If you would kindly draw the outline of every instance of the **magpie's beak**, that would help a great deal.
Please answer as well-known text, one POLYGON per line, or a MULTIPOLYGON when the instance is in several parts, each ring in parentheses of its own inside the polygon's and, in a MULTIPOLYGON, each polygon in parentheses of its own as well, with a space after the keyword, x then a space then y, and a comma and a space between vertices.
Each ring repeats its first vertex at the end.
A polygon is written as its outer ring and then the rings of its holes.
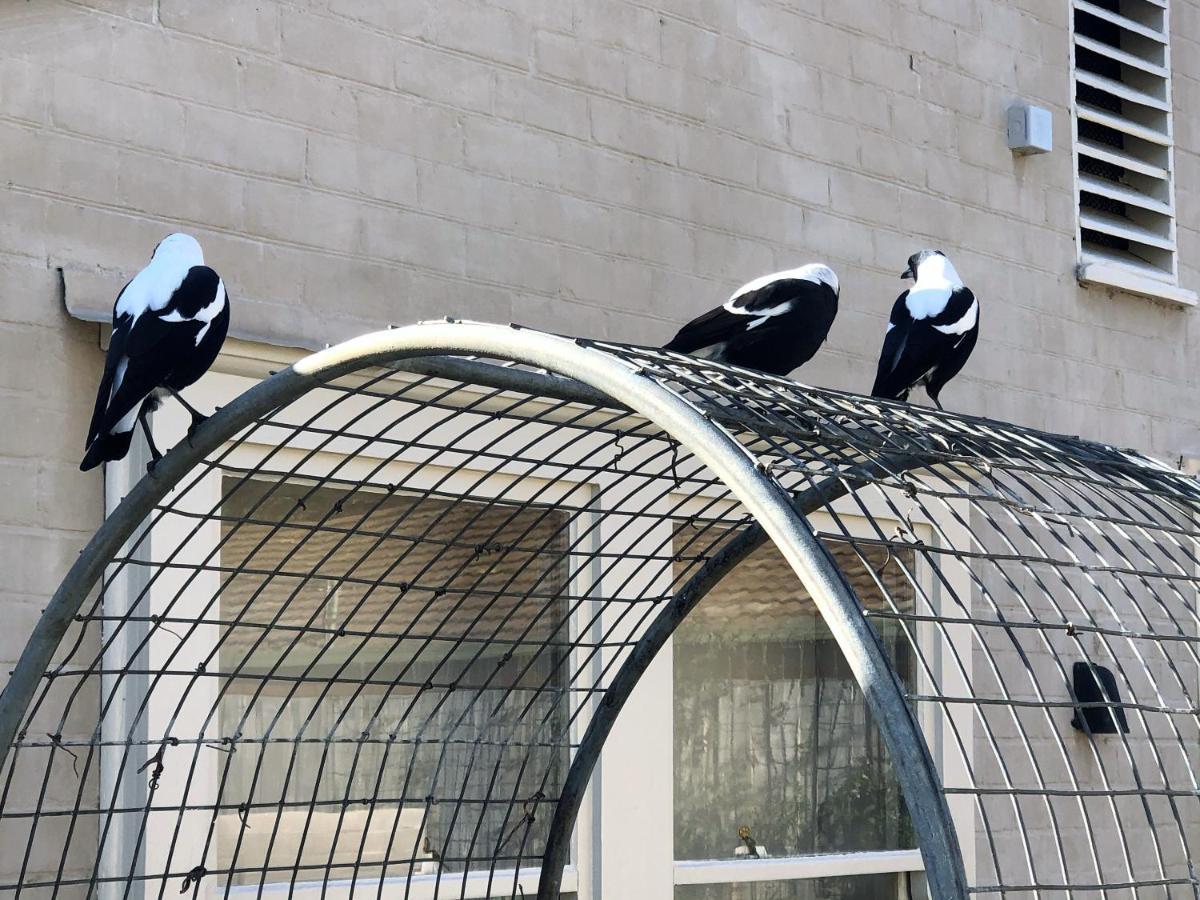
POLYGON ((903 280, 915 279, 915 277, 911 267, 909 267, 901 273, 899 277, 903 280))

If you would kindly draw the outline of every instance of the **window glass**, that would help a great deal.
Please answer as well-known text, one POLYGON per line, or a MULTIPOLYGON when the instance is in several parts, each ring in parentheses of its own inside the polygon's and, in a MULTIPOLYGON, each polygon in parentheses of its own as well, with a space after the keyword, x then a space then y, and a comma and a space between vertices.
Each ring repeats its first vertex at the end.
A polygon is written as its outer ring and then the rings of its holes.
MULTIPOLYGON (((914 845, 910 825, 885 747, 842 654, 809 597, 775 547, 767 545, 752 554, 707 595, 676 632, 673 643, 674 699, 674 849, 676 859, 731 859, 744 844, 738 830, 748 827, 752 841, 772 856, 909 848, 914 845)), ((881 608, 886 603, 870 571, 849 544, 830 542, 828 546, 864 605, 881 608)), ((896 559, 882 549, 867 556, 899 608, 912 609, 913 592, 896 559)), ((890 620, 874 620, 903 679, 912 683, 913 657, 900 628, 890 620)), ((686 543, 686 528, 677 533, 677 547, 686 543)), ((702 551, 692 545, 683 557, 702 551)), ((902 560, 911 572, 911 554, 902 560)))
POLYGON ((894 900, 899 897, 900 876, 893 874, 882 874, 834 878, 808 879, 803 880, 709 885, 676 886, 673 900, 894 900))
POLYGON ((225 677, 219 707, 221 735, 239 735, 238 751, 224 756, 216 843, 221 866, 234 868, 233 883, 282 881, 333 878, 373 878, 469 869, 512 868, 542 855, 549 815, 538 805, 557 795, 567 766, 566 745, 546 743, 544 734, 565 731, 564 668, 567 517, 558 511, 295 483, 246 482, 226 477, 223 522, 220 666, 225 677), (487 806, 486 797, 516 799, 487 806))

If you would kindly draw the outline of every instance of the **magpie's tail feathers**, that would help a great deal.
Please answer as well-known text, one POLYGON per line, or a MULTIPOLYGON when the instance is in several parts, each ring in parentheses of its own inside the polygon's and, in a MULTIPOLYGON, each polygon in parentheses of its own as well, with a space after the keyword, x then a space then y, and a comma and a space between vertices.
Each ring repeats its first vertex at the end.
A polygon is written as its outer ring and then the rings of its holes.
POLYGON ((883 377, 876 379, 871 390, 871 396, 876 398, 893 400, 900 399, 900 392, 894 389, 894 386, 888 385, 883 377))
POLYGON ((80 466, 80 471, 87 471, 107 461, 114 461, 122 459, 128 452, 131 442, 133 430, 99 435, 88 447, 80 466))
POLYGON ((909 392, 908 388, 898 389, 894 384, 890 385, 883 381, 876 381, 871 392, 871 396, 875 398, 899 401, 907 401, 909 392))

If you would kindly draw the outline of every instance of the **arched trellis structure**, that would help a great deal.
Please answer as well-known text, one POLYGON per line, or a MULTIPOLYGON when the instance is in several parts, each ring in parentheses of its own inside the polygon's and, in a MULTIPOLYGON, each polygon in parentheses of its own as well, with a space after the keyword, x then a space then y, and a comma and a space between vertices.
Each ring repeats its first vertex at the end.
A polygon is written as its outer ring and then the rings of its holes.
POLYGON ((433 896, 509 896, 526 891, 522 873, 538 869, 539 897, 556 897, 583 793, 599 751, 642 672, 696 605, 765 543, 775 545, 839 646, 889 751, 933 895, 1198 896, 1193 865, 1200 826, 1196 517, 1200 495, 1191 479, 1128 451, 977 419, 840 394, 651 349, 562 338, 516 328, 446 321, 369 335, 306 358, 229 403, 131 490, 79 557, 44 613, 0 701, 2 890, 24 896, 218 894, 249 884, 319 882, 375 889, 433 881, 433 896), (1109 677, 1117 693, 1086 694, 1109 677))

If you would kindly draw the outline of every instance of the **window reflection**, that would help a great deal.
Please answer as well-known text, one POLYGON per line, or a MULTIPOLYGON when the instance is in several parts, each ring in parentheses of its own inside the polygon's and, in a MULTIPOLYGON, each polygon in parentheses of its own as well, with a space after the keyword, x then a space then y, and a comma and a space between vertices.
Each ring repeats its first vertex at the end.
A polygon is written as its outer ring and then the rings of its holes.
POLYGON ((730 884, 676 886, 673 900, 890 900, 900 897, 900 876, 893 874, 882 874, 836 878, 808 879, 804 880, 730 884))
MULTIPOLYGON (((914 845, 909 822, 885 747, 844 658, 809 597, 773 545, 760 548, 712 590, 677 630, 673 644, 674 689, 675 855, 676 859, 717 859, 734 857, 741 826, 748 826, 755 843, 773 856, 909 848, 914 845)), ((870 570, 849 545, 832 541, 828 546, 864 604, 879 608, 886 604, 870 570)), ((899 608, 912 609, 913 592, 898 563, 912 571, 911 553, 897 561, 883 549, 863 552, 899 608)), ((887 620, 874 620, 903 679, 912 682, 912 654, 899 627, 887 620)), ((760 898, 843 895, 841 894, 716 894, 712 897, 760 898)), ((686 543, 688 536, 681 528, 676 544, 686 543)))
POLYGON ((220 666, 226 677, 219 706, 221 734, 240 737, 223 768, 217 838, 220 865, 234 869, 234 884, 298 880, 393 877, 454 871, 535 865, 544 847, 549 814, 527 821, 524 807, 556 796, 566 769, 566 744, 549 744, 546 734, 562 734, 567 717, 562 660, 566 638, 566 515, 556 511, 296 483, 246 482, 227 476, 223 523, 220 666))

